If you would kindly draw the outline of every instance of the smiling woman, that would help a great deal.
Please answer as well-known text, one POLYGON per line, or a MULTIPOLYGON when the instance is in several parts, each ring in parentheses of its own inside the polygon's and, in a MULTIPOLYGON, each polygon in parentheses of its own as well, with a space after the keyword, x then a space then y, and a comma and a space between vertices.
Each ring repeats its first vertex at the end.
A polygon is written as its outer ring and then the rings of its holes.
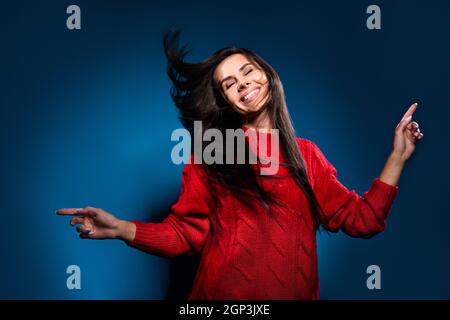
MULTIPOLYGON (((99 208, 92 207, 59 209, 56 214, 75 215, 70 224, 76 225, 81 238, 98 239, 121 239, 131 246, 149 253, 166 257, 199 253, 201 258, 189 299, 319 299, 319 286, 316 232, 320 226, 334 232, 341 230, 353 237, 369 238, 384 230, 388 214, 398 191, 397 183, 405 163, 414 151, 417 142, 423 137, 417 122, 412 122, 412 116, 418 104, 411 105, 395 129, 392 150, 379 177, 374 178, 369 190, 362 196, 344 186, 337 178, 337 171, 314 142, 295 136, 287 108, 282 84, 275 70, 262 58, 248 49, 231 47, 221 49, 200 63, 188 63, 184 61, 185 47, 179 50, 176 44, 179 32, 167 34, 163 40, 168 63, 167 72, 172 81, 171 96, 180 113, 182 123, 190 132, 198 120, 203 126, 193 134, 204 136, 210 130, 226 135, 227 130, 252 130, 269 139, 274 128, 280 137, 272 147, 280 150, 275 160, 281 167, 272 175, 262 176, 258 168, 262 165, 260 161, 256 165, 234 161, 230 163, 197 163, 194 158, 183 169, 180 197, 162 222, 124 221, 99 208)), ((264 156, 259 145, 250 139, 244 143, 246 152, 253 151, 259 160, 264 156)), ((236 159, 236 148, 227 144, 223 151, 226 158, 236 159)), ((209 146, 208 139, 201 139, 200 149, 203 153, 209 146)))
MULTIPOLYGON (((168 75, 172 82, 171 95, 181 114, 181 121, 187 129, 192 130, 194 121, 201 121, 204 133, 210 129, 219 130, 225 137, 227 129, 249 128, 260 132, 278 129, 280 143, 276 147, 279 154, 283 153, 283 166, 287 167, 297 184, 303 191, 311 208, 315 222, 320 223, 320 208, 307 176, 305 164, 300 152, 288 111, 282 83, 276 71, 261 57, 247 48, 228 47, 220 49, 202 62, 195 64, 183 61, 186 54, 185 47, 178 49, 179 32, 167 34, 164 40, 165 53, 168 59, 168 75), (245 100, 250 94, 253 96, 252 100, 245 100)), ((240 201, 249 207, 254 208, 254 202, 261 204, 266 210, 271 211, 271 204, 280 203, 266 191, 258 181, 258 176, 249 164, 240 164, 237 160, 230 164, 213 164, 204 166, 208 179, 214 185, 225 186, 240 201)), ((224 148, 224 159, 230 154, 235 158, 238 153, 234 148, 224 148)), ((249 153, 250 147, 248 142, 245 146, 245 154, 249 153)), ((204 142, 202 149, 208 148, 207 142, 204 142)))

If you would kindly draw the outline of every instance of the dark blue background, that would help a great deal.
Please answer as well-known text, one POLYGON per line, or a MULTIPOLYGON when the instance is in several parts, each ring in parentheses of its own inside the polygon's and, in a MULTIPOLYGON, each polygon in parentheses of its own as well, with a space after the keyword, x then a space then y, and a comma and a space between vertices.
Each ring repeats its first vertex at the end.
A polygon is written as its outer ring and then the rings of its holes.
POLYGON ((80 240, 66 218, 54 216, 54 210, 63 207, 97 206, 128 220, 159 221, 167 215, 169 207, 178 197, 182 167, 172 164, 170 135, 180 124, 169 94, 170 83, 165 72, 165 59, 162 48, 162 33, 172 27, 183 27, 182 42, 189 42, 192 50, 187 60, 200 61, 222 47, 232 45, 249 48, 262 56, 278 71, 284 85, 289 109, 298 135, 315 141, 338 170, 340 181, 361 195, 381 171, 392 144, 393 130, 408 107, 416 100, 420 103, 413 119, 419 122, 425 136, 405 168, 399 184, 399 193, 393 206, 385 232, 368 241, 349 238, 341 233, 319 236, 319 259, 322 299, 450 299, 449 181, 448 123, 450 115, 448 101, 450 68, 449 21, 450 3, 446 1, 279 1, 74 1, 10 1, 1 5, 1 105, 0 112, 1 166, 0 299, 160 299, 183 296, 189 292, 196 260, 187 258, 171 260, 139 252, 118 241, 98 241, 80 240), (81 6, 82 30, 71 31, 66 28, 66 9, 71 3, 81 6), (366 9, 371 3, 381 6, 382 30, 371 31, 366 28, 366 9), (369 291, 366 287, 366 267, 372 264, 380 265, 382 290, 369 291), (81 266, 82 290, 66 289, 66 267, 72 264, 81 266))

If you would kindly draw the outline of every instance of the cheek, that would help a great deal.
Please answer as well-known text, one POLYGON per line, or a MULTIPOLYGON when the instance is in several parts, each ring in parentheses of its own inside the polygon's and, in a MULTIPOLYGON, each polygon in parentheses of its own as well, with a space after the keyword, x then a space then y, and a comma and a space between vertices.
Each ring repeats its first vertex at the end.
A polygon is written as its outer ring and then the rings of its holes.
POLYGON ((268 79, 265 77, 264 77, 261 82, 261 83, 263 87, 263 94, 267 94, 270 90, 270 85, 268 79))
POLYGON ((235 104, 239 103, 240 98, 238 94, 234 93, 228 93, 225 95, 227 98, 227 100, 233 104, 235 104))
POLYGON ((264 83, 267 82, 267 77, 265 73, 259 70, 256 73, 255 71, 254 80, 260 83, 264 83))
POLYGON ((233 109, 239 113, 242 113, 245 108, 241 103, 240 98, 240 96, 236 94, 228 94, 227 97, 228 102, 233 109))

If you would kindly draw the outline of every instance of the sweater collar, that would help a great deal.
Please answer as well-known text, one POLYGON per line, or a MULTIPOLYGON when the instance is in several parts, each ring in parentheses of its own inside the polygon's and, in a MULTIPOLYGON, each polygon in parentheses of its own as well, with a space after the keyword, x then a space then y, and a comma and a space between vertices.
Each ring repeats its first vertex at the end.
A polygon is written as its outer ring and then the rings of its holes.
POLYGON ((244 131, 245 132, 249 131, 247 130, 252 130, 257 132, 259 134, 257 135, 264 134, 270 135, 272 130, 268 129, 255 129, 248 126, 244 124, 242 124, 241 127, 244 131))
POLYGON ((269 129, 257 129, 251 128, 243 124, 241 127, 244 131, 245 135, 245 139, 249 142, 249 146, 254 153, 265 158, 271 155, 273 158, 272 151, 273 148, 277 148, 278 152, 277 151, 278 156, 277 156, 275 161, 282 161, 283 157, 279 148, 279 135, 277 138, 274 131, 269 129), (254 138, 249 138, 252 136, 254 138))

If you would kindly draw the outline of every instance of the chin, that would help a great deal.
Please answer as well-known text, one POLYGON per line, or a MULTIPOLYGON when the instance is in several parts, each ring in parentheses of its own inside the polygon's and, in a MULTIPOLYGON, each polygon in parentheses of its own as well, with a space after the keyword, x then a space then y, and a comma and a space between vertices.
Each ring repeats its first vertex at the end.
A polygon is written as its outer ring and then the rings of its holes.
POLYGON ((250 106, 245 105, 241 105, 237 108, 240 110, 245 113, 245 112, 249 111, 253 112, 257 111, 262 107, 262 103, 261 102, 257 102, 259 103, 255 105, 248 105, 250 106))

